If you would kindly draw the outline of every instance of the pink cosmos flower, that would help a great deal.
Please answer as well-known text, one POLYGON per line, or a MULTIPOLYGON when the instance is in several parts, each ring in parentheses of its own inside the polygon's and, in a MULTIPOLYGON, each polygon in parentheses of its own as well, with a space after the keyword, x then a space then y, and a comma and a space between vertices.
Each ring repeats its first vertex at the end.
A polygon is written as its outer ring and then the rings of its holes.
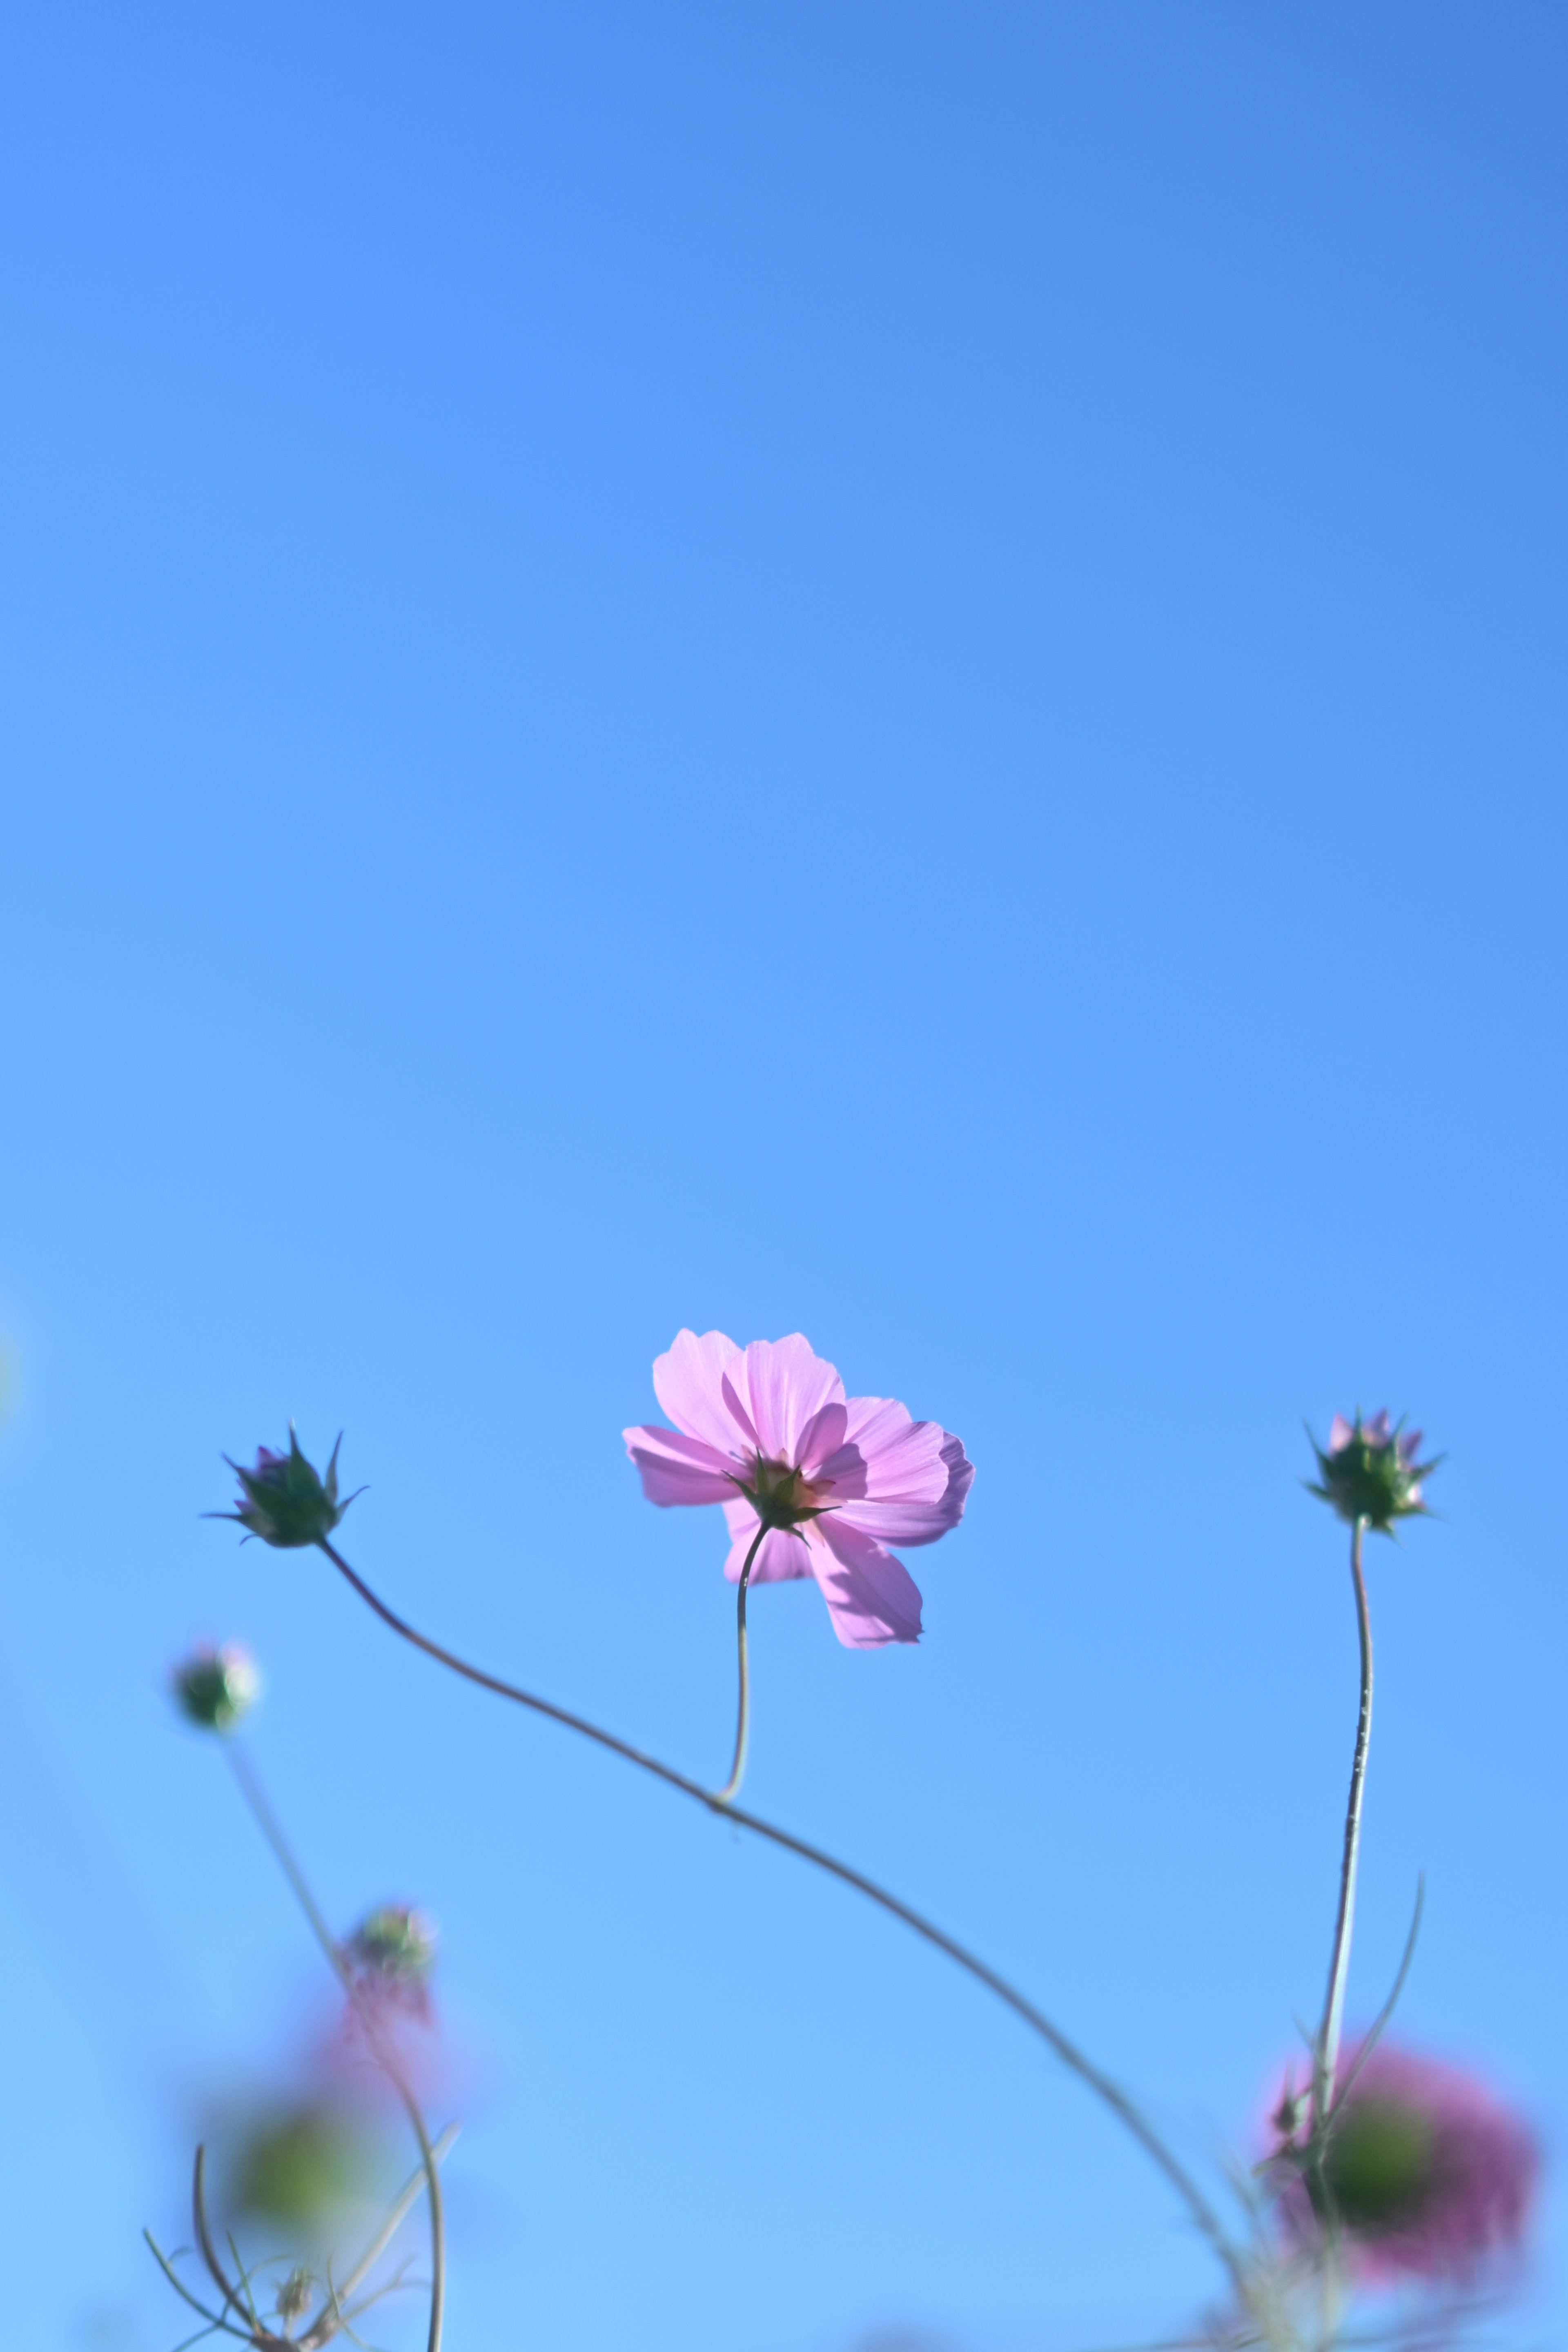
POLYGON ((623 1433, 648 1499, 658 1506, 721 1504, 732 1538, 724 1573, 735 1583, 760 1527, 765 1528, 749 1580, 752 1584, 816 1576, 840 1642, 853 1648, 916 1642, 921 1633, 921 1594, 890 1547, 933 1543, 961 1518, 974 1473, 960 1441, 931 1422, 915 1422, 902 1404, 879 1398, 847 1398, 840 1376, 799 1334, 740 1349, 722 1333, 682 1331, 652 1368, 656 1395, 676 1429, 644 1424, 623 1433))
MULTIPOLYGON (((1356 2269, 1368 2283, 1389 2282, 1402 2275, 1450 2284, 1472 2281, 1487 2264, 1518 2251, 1526 2234, 1539 2166, 1539 2153, 1529 2127, 1484 2084, 1465 2072, 1407 2051, 1379 2044, 1362 2063, 1355 2047, 1343 2053, 1342 2074, 1349 2086, 1324 2155, 1324 2177, 1356 2269)), ((1310 2182, 1299 2177, 1287 2190, 1284 2213, 1299 2238, 1315 2231, 1310 2182)), ((1293 2135, 1289 2095, 1273 2120, 1286 2126, 1287 2151, 1293 2135)))

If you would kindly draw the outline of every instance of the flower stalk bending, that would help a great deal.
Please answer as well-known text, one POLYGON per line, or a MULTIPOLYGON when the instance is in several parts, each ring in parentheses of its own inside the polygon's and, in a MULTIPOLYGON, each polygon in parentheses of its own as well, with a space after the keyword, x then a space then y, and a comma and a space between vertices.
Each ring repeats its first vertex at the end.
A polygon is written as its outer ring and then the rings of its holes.
POLYGON ((1250 2307, 1255 2286, 1247 2265, 1213 2207, 1187 2169, 1126 2091, 1091 2062, 1049 2019, 1001 1975, 941 1928, 864 1874, 792 1833, 749 1812, 599 1726, 468 1663, 420 1633, 395 1612, 355 1570, 325 1535, 317 1538, 321 1549, 374 1612, 398 1636, 458 1676, 576 1732, 685 1794, 711 1811, 808 1863, 858 1892, 940 1950, 1009 2007, 1098 2097, 1128 2130, 1174 2189, 1226 2270, 1241 2301, 1250 2307))

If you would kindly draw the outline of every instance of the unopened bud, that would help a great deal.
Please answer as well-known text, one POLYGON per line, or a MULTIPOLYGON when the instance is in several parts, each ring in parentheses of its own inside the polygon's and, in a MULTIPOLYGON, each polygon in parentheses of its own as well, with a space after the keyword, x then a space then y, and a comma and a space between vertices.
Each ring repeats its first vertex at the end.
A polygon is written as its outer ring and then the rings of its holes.
POLYGON ((296 2265, 287 2275, 279 2288, 274 2307, 278 2315, 287 2323, 301 2317, 310 2304, 313 2281, 310 2273, 302 2265, 296 2265))
POLYGON ((289 1451, 282 1455, 261 1446, 254 1468, 247 1470, 230 1461, 242 1490, 235 1510, 207 1516, 229 1518, 244 1526, 248 1533, 277 1548, 300 1548, 324 1542, 337 1526, 353 1497, 338 1502, 337 1460, 341 1436, 333 1449, 324 1479, 300 1449, 293 1423, 289 1426, 289 1451))
POLYGON ((1353 1423, 1335 1414, 1326 1452, 1313 1442, 1321 1483, 1308 1482, 1310 1490, 1329 1503, 1342 1518, 1387 1533, 1401 1517, 1423 1514, 1422 1481, 1435 1470, 1441 1456, 1424 1463, 1418 1461, 1422 1432, 1404 1433, 1403 1422, 1392 1426, 1386 1409, 1364 1423, 1358 1409, 1353 1423))
POLYGON ((197 1646, 174 1671, 172 1678, 175 1699, 192 1723, 224 1734, 235 1729, 261 1696, 261 1675, 249 1653, 239 1643, 228 1643, 220 1647, 205 1643, 197 1646))
POLYGON ((438 1931, 431 1914, 407 1905, 384 1905, 368 1913, 349 1941, 348 1951, 354 1963, 369 1975, 388 1984, 418 1985, 428 1976, 434 1963, 438 1931))

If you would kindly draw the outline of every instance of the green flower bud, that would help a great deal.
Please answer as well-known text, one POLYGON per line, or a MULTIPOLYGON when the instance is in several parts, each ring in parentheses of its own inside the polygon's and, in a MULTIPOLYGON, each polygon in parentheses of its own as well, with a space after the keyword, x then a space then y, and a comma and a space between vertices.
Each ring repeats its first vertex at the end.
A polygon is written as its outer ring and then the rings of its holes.
POLYGON ((254 1468, 247 1471, 225 1455, 238 1478, 242 1491, 236 1510, 206 1516, 229 1518, 244 1526, 248 1533, 277 1548, 300 1548, 324 1542, 337 1526, 353 1496, 338 1501, 337 1459, 342 1435, 334 1446, 324 1480, 300 1449, 293 1423, 289 1425, 289 1451, 284 1455, 261 1446, 254 1468))
POLYGON ((241 2212, 277 2226, 314 2231, 330 2227, 348 2201, 363 2194, 374 2176, 374 2150, 363 2118, 338 2105, 323 2101, 257 2116, 237 2153, 233 2181, 234 2200, 241 2212))
POLYGON ((286 2276, 277 2293, 274 2308, 278 2315, 287 2323, 303 2316, 312 2298, 313 2279, 310 2273, 302 2265, 297 2264, 286 2276))
POLYGON ((349 1941, 348 1951, 358 1967, 382 1981, 416 1985, 426 1977, 434 1964, 437 1930, 431 1915, 408 1905, 384 1904, 367 1914, 349 1941))
POLYGON ((1404 1433, 1403 1423, 1392 1425, 1386 1409, 1363 1423, 1359 1408, 1353 1424, 1338 1413, 1331 1423, 1327 1452, 1313 1444, 1321 1483, 1308 1482, 1309 1489, 1330 1504, 1342 1518, 1388 1534, 1397 1519, 1425 1513, 1421 1482, 1436 1469, 1441 1457, 1419 1463, 1422 1432, 1404 1433))
POLYGON ((217 1647, 208 1643, 200 1645, 174 1669, 172 1679, 176 1702, 193 1724, 225 1734, 235 1728, 260 1696, 262 1685, 260 1673, 247 1650, 235 1643, 217 1647))

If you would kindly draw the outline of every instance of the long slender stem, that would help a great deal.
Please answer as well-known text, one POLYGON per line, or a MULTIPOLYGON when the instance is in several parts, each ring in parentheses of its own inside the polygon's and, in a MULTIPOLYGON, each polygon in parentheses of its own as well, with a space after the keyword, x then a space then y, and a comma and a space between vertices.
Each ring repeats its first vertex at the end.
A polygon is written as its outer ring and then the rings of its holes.
POLYGON ((674 1788, 721 1817, 807 1862, 858 1891, 947 1956, 1008 2006, 1100 2100, 1131 2134, 1176 2191, 1227 2272, 1244 2304, 1250 2297, 1247 2268, 1209 2200, 1129 2094, 1088 2059, 1049 2019, 986 1963, 869 1877, 782 1828, 722 1800, 705 1787, 586 1719, 473 1665, 424 1635, 390 1608, 328 1540, 319 1546, 358 1594, 388 1628, 426 1654, 473 1684, 566 1727, 674 1788))
POLYGON ((714 1802, 729 1806, 739 1793, 744 1774, 749 1739, 750 1716, 749 1665, 746 1612, 747 1593, 752 1567, 768 1528, 765 1520, 760 1524, 743 1563, 738 1585, 737 1624, 738 1663, 738 1706, 735 1744, 730 1776, 723 1788, 714 1793, 714 1802))
MULTIPOLYGON (((422 2165, 406 2181, 384 2219, 377 2233, 348 2274, 335 2288, 339 2305, 346 2304, 385 2252, 408 2211, 428 2183, 422 2165)), ((437 2165, 445 2160, 458 2135, 459 2126, 455 2122, 447 2125, 432 2144, 432 2154, 437 2165)))
POLYGON ((1372 1717, 1373 1674, 1370 1617, 1363 1565, 1363 1548, 1366 1521, 1358 1517, 1352 1531, 1351 1562, 1360 1649, 1360 1706, 1344 1832, 1338 1908, 1323 2016, 1315 2049, 1311 2126, 1314 2138, 1326 2125, 1331 2111, 1352 1937, 1364 1783, 1372 1717))
POLYGON ((226 1738, 223 1744, 236 1779, 291 1887, 329 1963, 360 2020, 371 2045, 403 2104, 417 2143, 427 2190, 431 2244, 431 2274, 427 2352, 440 2352, 444 2321, 445 2283, 444 2202, 437 2161, 419 2105, 402 2066, 363 1994, 342 1948, 316 1903, 309 1885, 247 1758, 237 1741, 226 1738))

